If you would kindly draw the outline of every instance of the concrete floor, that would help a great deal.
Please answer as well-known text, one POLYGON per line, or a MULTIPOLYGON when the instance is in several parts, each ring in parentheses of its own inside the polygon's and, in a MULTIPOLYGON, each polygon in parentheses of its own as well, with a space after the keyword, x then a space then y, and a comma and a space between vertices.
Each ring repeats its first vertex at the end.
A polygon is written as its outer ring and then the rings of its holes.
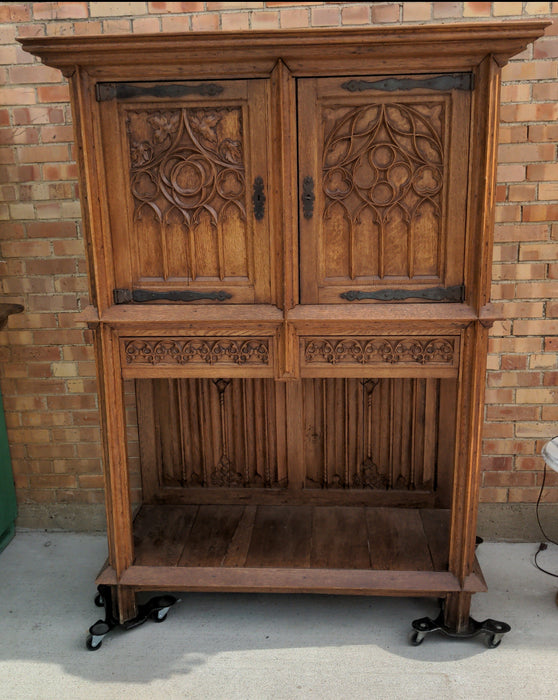
MULTIPOLYGON (((131 632, 112 631, 97 652, 85 650, 86 630, 103 612, 94 606, 94 578, 106 555, 105 538, 99 535, 20 531, 0 556, 0 699, 135 699, 214 698, 230 700, 312 698, 337 700, 367 698, 380 699, 514 699, 558 697, 558 609, 555 603, 558 580, 536 570, 532 563, 536 544, 483 543, 477 552, 490 590, 473 598, 473 616, 480 620, 491 617, 508 622, 513 627, 498 649, 487 649, 481 638, 457 642, 431 634, 418 648, 408 645, 409 622, 418 617, 436 614, 436 602, 429 599, 369 598, 295 595, 183 594, 163 625, 149 622, 131 632)), ((547 568, 558 573, 558 547, 550 546, 539 561, 547 568)))

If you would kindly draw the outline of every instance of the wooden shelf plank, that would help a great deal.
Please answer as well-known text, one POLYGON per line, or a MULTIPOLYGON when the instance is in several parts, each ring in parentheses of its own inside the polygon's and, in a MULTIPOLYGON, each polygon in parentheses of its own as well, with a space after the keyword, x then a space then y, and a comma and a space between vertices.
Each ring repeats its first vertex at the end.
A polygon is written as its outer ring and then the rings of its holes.
POLYGON ((205 504, 201 505, 144 505, 134 523, 135 567, 218 568, 241 567, 255 570, 264 568, 408 571, 446 571, 448 559, 449 510, 352 506, 280 505, 205 504))

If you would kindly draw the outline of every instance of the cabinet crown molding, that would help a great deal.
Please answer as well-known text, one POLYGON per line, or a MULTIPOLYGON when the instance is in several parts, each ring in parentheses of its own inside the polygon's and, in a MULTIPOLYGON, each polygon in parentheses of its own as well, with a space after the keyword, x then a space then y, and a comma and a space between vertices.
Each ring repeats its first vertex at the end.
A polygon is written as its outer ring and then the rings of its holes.
POLYGON ((106 78, 116 69, 121 78, 125 66, 133 76, 140 73, 148 78, 150 74, 186 77, 194 65, 198 74, 224 75, 232 69, 238 77, 240 67, 243 62, 245 74, 253 77, 269 75, 279 56, 295 75, 311 75, 317 70, 334 74, 347 68, 347 62, 353 63, 351 73, 370 73, 370 61, 377 60, 378 74, 400 70, 408 71, 412 59, 414 71, 439 70, 450 71, 475 67, 488 55, 493 55, 499 65, 504 65, 510 57, 524 50, 528 44, 540 37, 550 22, 534 20, 481 23, 439 24, 349 29, 330 28, 265 31, 138 34, 76 37, 64 36, 24 38, 19 40, 25 50, 41 58, 45 64, 58 68, 69 76, 76 65, 93 70, 106 78), (336 52, 335 48, 343 50, 344 60, 340 68, 336 52))

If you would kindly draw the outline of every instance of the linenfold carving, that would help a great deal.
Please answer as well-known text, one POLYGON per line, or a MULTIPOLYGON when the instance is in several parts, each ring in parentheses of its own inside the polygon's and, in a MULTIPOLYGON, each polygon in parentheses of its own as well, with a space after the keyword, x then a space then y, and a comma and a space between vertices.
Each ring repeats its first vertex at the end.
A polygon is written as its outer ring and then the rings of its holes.
POLYGON ((252 338, 239 340, 235 339, 202 339, 198 338, 184 339, 153 338, 143 340, 137 339, 126 341, 124 351, 127 364, 174 364, 203 363, 211 365, 218 364, 234 364, 241 365, 250 364, 269 365, 269 344, 267 339, 252 338))
POLYGON ((304 357, 307 363, 318 362, 332 364, 363 364, 388 363, 392 364, 409 362, 423 364, 431 363, 442 364, 452 364, 454 360, 455 342, 453 338, 376 338, 371 339, 361 338, 312 338, 305 341, 304 357))

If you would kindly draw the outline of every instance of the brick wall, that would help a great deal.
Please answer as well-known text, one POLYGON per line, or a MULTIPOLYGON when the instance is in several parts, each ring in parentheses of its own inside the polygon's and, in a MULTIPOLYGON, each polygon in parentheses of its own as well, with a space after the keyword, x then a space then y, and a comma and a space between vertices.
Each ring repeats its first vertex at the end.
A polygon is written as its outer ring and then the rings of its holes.
MULTIPOLYGON (((19 503, 24 522, 42 526, 42 519, 25 520, 25 514, 42 505, 44 514, 63 507, 102 503, 101 447, 94 363, 90 332, 79 322, 79 312, 88 302, 87 284, 67 83, 56 70, 43 66, 20 49, 16 37, 49 35, 381 25, 544 18, 555 20, 543 38, 504 68, 503 78, 493 298, 504 303, 506 320, 495 325, 491 337, 483 450, 482 501, 486 504, 531 504, 537 500, 542 478, 540 448, 547 439, 558 433, 558 222, 558 168, 556 148, 558 137, 558 2, 401 2, 397 3, 193 2, 25 2, 0 4, 0 132, 1 242, 0 276, 4 300, 25 304, 26 313, 11 317, 7 330, 0 334, 1 379, 19 503)), ((558 473, 549 476, 543 501, 558 502, 558 473)), ((130 396, 130 420, 133 425, 133 400, 130 396)))

